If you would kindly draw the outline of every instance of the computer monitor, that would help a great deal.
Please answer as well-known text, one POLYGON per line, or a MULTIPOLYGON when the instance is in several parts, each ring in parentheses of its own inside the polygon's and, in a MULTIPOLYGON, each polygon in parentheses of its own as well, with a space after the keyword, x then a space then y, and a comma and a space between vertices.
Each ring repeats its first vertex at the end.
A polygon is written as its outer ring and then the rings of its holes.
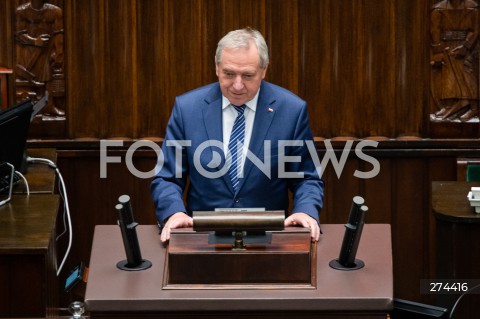
POLYGON ((27 170, 25 148, 32 115, 33 107, 34 106, 31 100, 27 100, 0 112, 0 163, 7 162, 13 165, 16 171, 23 173, 27 170))

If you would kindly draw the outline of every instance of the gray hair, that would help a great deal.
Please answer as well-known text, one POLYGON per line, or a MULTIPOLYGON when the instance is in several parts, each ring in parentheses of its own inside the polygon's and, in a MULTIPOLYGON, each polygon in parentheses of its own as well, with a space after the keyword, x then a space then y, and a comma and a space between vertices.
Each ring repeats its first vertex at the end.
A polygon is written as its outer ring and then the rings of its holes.
POLYGON ((218 66, 221 60, 223 51, 226 48, 234 49, 241 48, 249 48, 252 41, 256 46, 258 51, 259 57, 259 64, 260 68, 264 69, 268 66, 269 62, 268 47, 262 34, 258 31, 247 27, 247 28, 231 31, 222 38, 218 43, 216 52, 215 57, 215 64, 218 66))

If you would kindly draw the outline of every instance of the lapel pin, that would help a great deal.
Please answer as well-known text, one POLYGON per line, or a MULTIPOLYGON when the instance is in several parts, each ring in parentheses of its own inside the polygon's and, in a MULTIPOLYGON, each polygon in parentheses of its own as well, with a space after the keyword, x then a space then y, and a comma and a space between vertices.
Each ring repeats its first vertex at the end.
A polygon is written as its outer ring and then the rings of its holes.
POLYGON ((272 108, 268 108, 268 112, 273 112, 273 109, 272 108))

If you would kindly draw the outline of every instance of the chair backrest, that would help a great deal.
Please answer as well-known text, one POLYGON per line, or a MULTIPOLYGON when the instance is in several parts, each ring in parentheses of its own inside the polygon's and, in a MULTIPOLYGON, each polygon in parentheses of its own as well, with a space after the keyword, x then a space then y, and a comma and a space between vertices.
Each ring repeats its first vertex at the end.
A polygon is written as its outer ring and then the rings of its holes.
POLYGON ((390 319, 417 319, 448 318, 448 309, 431 305, 409 301, 401 299, 395 298, 393 304, 394 308, 390 314, 390 319))
POLYGON ((467 181, 469 182, 480 181, 480 158, 457 158, 457 181, 467 181))
POLYGON ((466 176, 466 181, 469 182, 479 182, 480 180, 480 163, 479 165, 475 165, 467 165, 466 176))

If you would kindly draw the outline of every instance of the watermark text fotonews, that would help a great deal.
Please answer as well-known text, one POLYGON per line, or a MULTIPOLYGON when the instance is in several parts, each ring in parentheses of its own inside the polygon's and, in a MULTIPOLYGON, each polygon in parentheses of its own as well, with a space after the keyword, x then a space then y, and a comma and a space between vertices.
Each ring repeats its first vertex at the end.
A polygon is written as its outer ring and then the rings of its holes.
MULTIPOLYGON (((288 170, 290 164, 301 163, 304 152, 289 152, 293 149, 301 150, 306 148, 316 168, 317 173, 320 178, 330 162, 338 178, 340 178, 348 157, 352 150, 354 142, 350 140, 346 142, 338 159, 336 154, 340 151, 335 151, 329 139, 324 141, 325 153, 320 161, 314 141, 292 140, 283 140, 275 141, 276 145, 272 145, 272 141, 264 140, 263 153, 260 158, 239 142, 237 146, 238 150, 236 153, 240 156, 244 155, 245 161, 249 161, 267 177, 271 178, 273 165, 279 178, 303 178, 303 172, 293 171, 288 170), (275 153, 271 154, 274 148, 275 153)), ((126 151, 125 162, 130 173, 139 178, 150 178, 163 169, 165 162, 165 157, 161 148, 157 143, 147 140, 139 140, 131 145, 126 151), (133 155, 140 148, 149 148, 155 151, 158 159, 157 164, 150 171, 138 171, 133 162, 133 155)), ((193 151, 193 166, 198 173, 207 178, 218 178, 227 173, 231 162, 228 149, 220 140, 207 140, 198 145, 193 151), (209 152, 209 163, 202 162, 202 156, 209 152)), ((377 159, 362 152, 365 147, 377 147, 379 142, 371 140, 362 140, 354 145, 354 153, 359 159, 371 164, 372 168, 368 171, 355 170, 353 175, 358 178, 367 179, 377 176, 380 171, 380 164, 377 159)), ((123 141, 115 140, 100 140, 100 178, 107 178, 107 168, 109 163, 121 163, 121 156, 108 155, 108 147, 123 147, 123 141)), ((174 148, 175 160, 175 178, 181 178, 183 173, 185 149, 192 147, 192 142, 188 140, 166 140, 166 147, 174 148)), ((240 170, 240 178, 244 172, 240 170)))

